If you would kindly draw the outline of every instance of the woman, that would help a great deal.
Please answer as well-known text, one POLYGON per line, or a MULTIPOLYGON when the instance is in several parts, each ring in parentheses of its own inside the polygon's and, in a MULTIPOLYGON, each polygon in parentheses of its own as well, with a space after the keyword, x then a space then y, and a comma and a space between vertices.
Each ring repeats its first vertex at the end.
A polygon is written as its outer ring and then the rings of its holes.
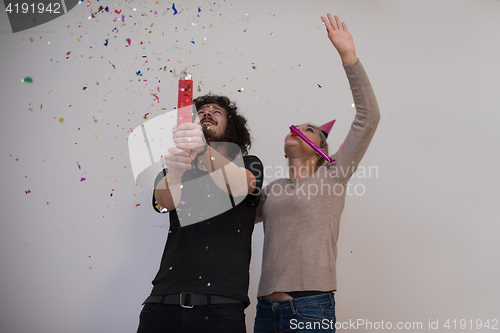
MULTIPOLYGON (((302 330, 309 332, 335 332, 335 307, 337 242, 341 214, 344 206, 347 184, 364 154, 375 132, 380 116, 376 99, 363 67, 357 58, 352 37, 344 23, 328 14, 328 19, 321 17, 327 29, 329 39, 339 53, 350 84, 356 109, 356 116, 347 137, 336 153, 330 156, 333 161, 328 162, 300 137, 292 132, 286 136, 284 148, 289 167, 290 178, 273 181, 264 189, 262 212, 265 233, 262 270, 258 293, 258 301, 254 332, 295 332, 302 330)), ((328 156, 327 136, 332 123, 319 127, 309 124, 298 125, 298 130, 323 151, 328 156)))

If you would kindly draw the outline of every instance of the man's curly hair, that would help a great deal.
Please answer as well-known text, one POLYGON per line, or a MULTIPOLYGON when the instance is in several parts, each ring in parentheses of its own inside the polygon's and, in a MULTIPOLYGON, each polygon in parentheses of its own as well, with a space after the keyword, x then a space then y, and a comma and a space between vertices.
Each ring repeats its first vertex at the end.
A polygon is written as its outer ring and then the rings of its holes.
MULTIPOLYGON (((237 106, 226 96, 208 94, 206 95, 200 96, 193 100, 193 103, 198 111, 203 105, 214 103, 222 107, 226 110, 227 118, 227 126, 225 140, 227 142, 235 143, 240 149, 243 155, 248 155, 248 151, 251 146, 251 139, 249 130, 246 125, 247 123, 247 119, 237 112, 237 106)), ((235 154, 230 154, 233 159, 235 154)))

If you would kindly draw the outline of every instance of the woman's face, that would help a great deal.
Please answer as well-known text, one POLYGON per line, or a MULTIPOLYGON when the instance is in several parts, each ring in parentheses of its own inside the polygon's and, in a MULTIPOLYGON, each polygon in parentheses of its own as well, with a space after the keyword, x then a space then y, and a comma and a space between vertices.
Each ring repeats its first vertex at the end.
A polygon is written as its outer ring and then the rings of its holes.
MULTIPOLYGON (((316 152, 313 148, 308 145, 305 141, 293 132, 291 131, 285 138, 285 143, 284 147, 286 155, 290 157, 298 157, 302 155, 308 156, 309 155, 316 152)), ((316 126, 308 124, 302 124, 297 126, 296 126, 299 131, 310 140, 317 146, 320 147, 321 143, 321 138, 319 130, 316 126)))

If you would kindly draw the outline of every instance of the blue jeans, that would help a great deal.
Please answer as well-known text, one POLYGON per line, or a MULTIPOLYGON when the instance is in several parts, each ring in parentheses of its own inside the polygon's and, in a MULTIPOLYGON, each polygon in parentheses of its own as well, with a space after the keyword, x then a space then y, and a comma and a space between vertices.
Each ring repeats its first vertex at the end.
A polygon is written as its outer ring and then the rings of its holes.
POLYGON ((262 297, 258 297, 257 312, 254 327, 254 333, 279 333, 302 332, 335 332, 335 325, 336 321, 335 312, 335 302, 333 293, 327 293, 308 297, 303 297, 282 301, 275 301, 262 297))

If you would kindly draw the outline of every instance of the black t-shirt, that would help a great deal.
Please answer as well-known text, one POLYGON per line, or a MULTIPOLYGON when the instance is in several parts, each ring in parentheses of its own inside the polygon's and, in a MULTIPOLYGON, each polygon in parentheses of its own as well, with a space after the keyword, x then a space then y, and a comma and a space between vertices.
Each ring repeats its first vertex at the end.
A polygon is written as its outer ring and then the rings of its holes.
MULTIPOLYGON (((242 300, 247 306, 251 303, 248 297, 249 277, 249 267, 251 255, 251 239, 254 226, 256 211, 260 198, 263 176, 263 165, 258 157, 251 155, 243 157, 245 168, 253 173, 257 181, 254 192, 246 196, 244 200, 232 208, 218 215, 200 222, 181 227, 177 211, 169 211, 170 223, 169 233, 158 273, 153 281, 152 295, 160 295, 187 292, 226 296, 242 300)), ((181 202, 178 206, 179 216, 191 210, 195 212, 200 203, 192 202, 184 202, 185 193, 197 193, 201 199, 210 196, 229 197, 228 193, 214 193, 220 190, 210 176, 198 178, 202 181, 186 182, 209 173, 195 169, 184 172, 182 178, 183 184, 181 202)), ((157 183, 164 177, 161 173, 157 179, 157 183)))

